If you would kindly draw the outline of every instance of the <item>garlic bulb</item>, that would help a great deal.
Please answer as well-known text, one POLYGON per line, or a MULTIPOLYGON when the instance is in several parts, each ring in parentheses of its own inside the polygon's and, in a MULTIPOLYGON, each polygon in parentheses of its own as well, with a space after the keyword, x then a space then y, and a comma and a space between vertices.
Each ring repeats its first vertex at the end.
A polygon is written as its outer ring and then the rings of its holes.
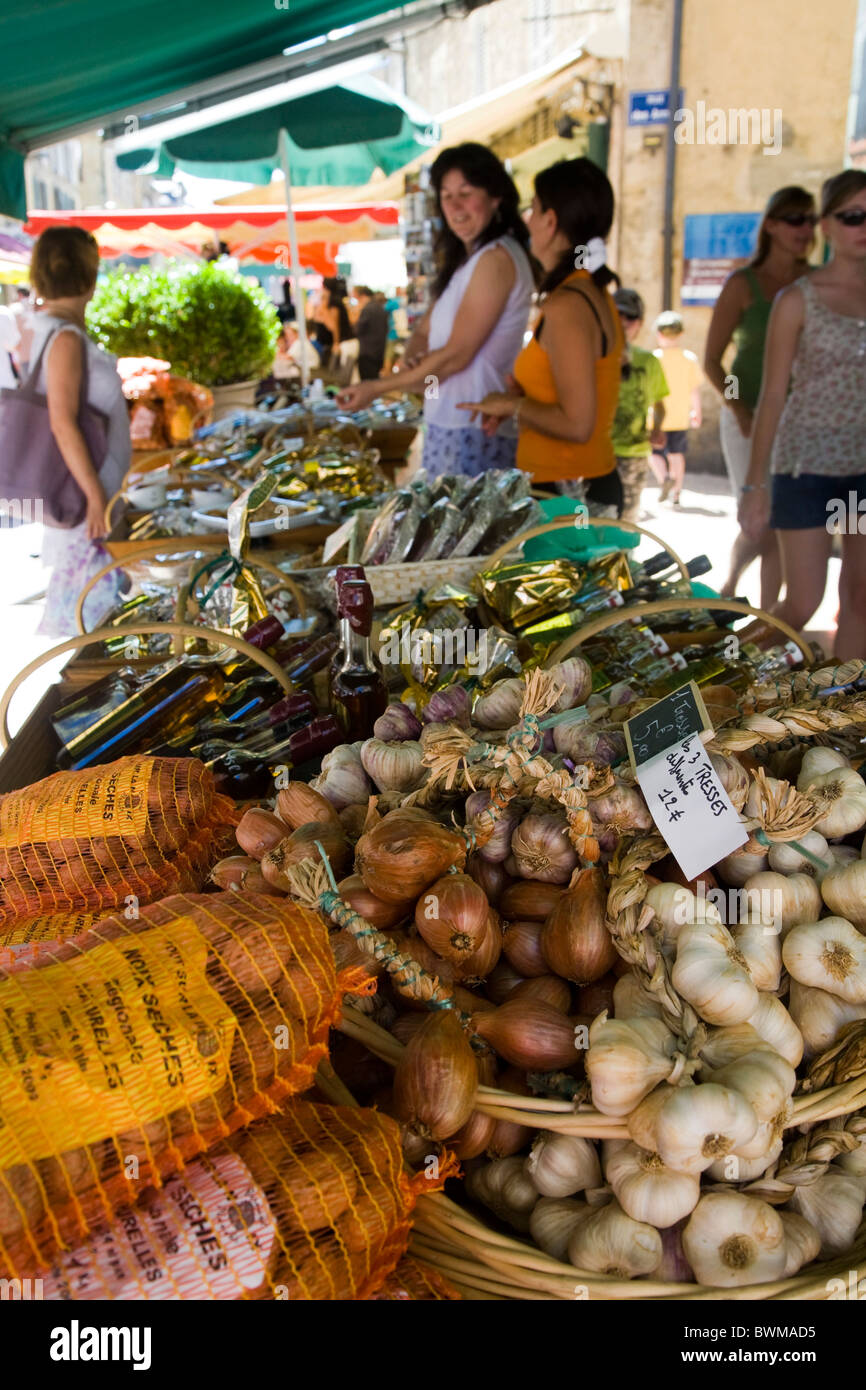
POLYGON ((802 984, 825 990, 851 1003, 866 1003, 866 938, 845 918, 832 916, 813 923, 800 925, 792 929, 783 943, 783 960, 790 975, 802 984))
POLYGON ((749 777, 746 770, 735 756, 715 753, 710 756, 712 766, 729 797, 736 811, 740 811, 745 803, 749 788, 749 777))
MULTIPOLYGON (((768 1142, 767 1137, 771 1126, 760 1126, 758 1132, 757 1157, 746 1157, 743 1152, 732 1153, 713 1163, 706 1171, 706 1176, 718 1182, 730 1182, 741 1183, 752 1182, 763 1176, 771 1165, 776 1162, 783 1148, 783 1140, 779 1138, 768 1142)), ((743 1147, 749 1149, 756 1145, 754 1139, 751 1144, 743 1147)))
POLYGON ((373 726, 373 735, 376 739, 391 742, 417 739, 421 731, 421 722, 408 706, 400 701, 388 705, 382 715, 378 717, 373 726))
POLYGON ((729 1027, 709 1030, 708 1036, 700 1050, 702 1068, 716 1069, 725 1066, 743 1056, 765 1045, 764 1040, 752 1024, 747 1022, 729 1027))
POLYGON ((769 863, 767 850, 751 835, 746 844, 721 859, 716 866, 715 871, 724 882, 731 886, 741 886, 754 874, 767 869, 769 863))
POLYGON ((617 730, 599 729, 596 725, 584 721, 576 723, 557 725, 553 729, 555 750, 577 763, 592 761, 600 766, 608 766, 619 763, 626 755, 625 736, 617 730))
POLYGON ((625 1117, 661 1080, 667 1080, 674 1071, 675 1037, 661 1020, 650 1018, 636 1018, 628 1020, 608 1020, 603 1013, 591 1025, 589 1031, 590 1046, 586 1053, 585 1068, 591 1087, 593 1103, 602 1114, 625 1117))
POLYGON ((737 1091, 711 1082, 693 1087, 672 1088, 671 1096, 662 1108, 656 1120, 657 1151, 664 1162, 676 1171, 698 1174, 710 1166, 713 1162, 738 1149, 754 1136, 759 1122, 752 1107, 737 1091))
POLYGON ((683 926, 677 941, 677 955, 672 971, 673 985, 706 1022, 721 1025, 733 1024, 747 1020, 758 1004, 758 991, 749 973, 745 959, 727 929, 719 923, 707 921, 683 926))
POLYGON ((321 773, 311 781, 310 785, 324 796, 339 811, 350 805, 366 804, 372 792, 372 786, 365 772, 359 755, 352 745, 341 744, 322 758, 321 773))
MULTIPOLYGON (((771 869, 782 874, 801 873, 816 877, 816 868, 792 843, 780 842, 772 845, 768 853, 769 864, 771 869)), ((828 843, 824 836, 814 829, 801 833, 797 842, 818 858, 827 859, 828 843)))
POLYGON ((529 1233, 539 1247, 553 1258, 561 1262, 566 1260, 570 1239, 579 1224, 592 1210, 585 1202, 569 1199, 541 1198, 533 1208, 529 1220, 529 1233))
POLYGON ((652 1273, 659 1265, 662 1255, 662 1243, 658 1231, 648 1224, 635 1221, 624 1212, 616 1200, 598 1209, 579 1223, 569 1242, 568 1253, 570 1262, 579 1269, 625 1279, 652 1273))
POLYGON ((494 1159, 484 1167, 472 1170, 467 1175, 466 1186, 468 1194, 488 1207, 500 1218, 522 1232, 528 1232, 531 1213, 539 1199, 538 1192, 525 1174, 523 1157, 516 1156, 494 1159))
POLYGON ((822 746, 810 746, 803 756, 797 780, 797 790, 806 792, 816 776, 851 766, 847 758, 835 750, 822 746))
MULTIPOLYGON (((827 854, 830 861, 829 867, 833 868, 847 865, 854 862, 858 859, 864 857, 862 853, 858 854, 856 847, 842 843, 836 843, 829 846, 827 854)), ((817 874, 818 882, 822 880, 823 875, 817 874)))
MULTIPOLYGON (((663 1107, 671 1096, 672 1088, 667 1082, 663 1082, 648 1094, 631 1112, 625 1120, 629 1134, 634 1143, 643 1149, 652 1152, 656 1152, 658 1142, 657 1121, 663 1107)), ((689 1086, 695 1084, 689 1081, 684 1084, 689 1086)))
POLYGON ((459 684, 453 684, 432 695, 422 711, 422 719, 425 724, 435 723, 456 724, 463 728, 469 728, 471 720, 471 699, 467 690, 459 684))
POLYGON ((551 712, 556 713, 581 706, 592 691, 592 669, 584 658, 578 656, 569 658, 562 662, 556 663, 549 668, 549 673, 560 685, 564 686, 564 691, 552 708, 551 712))
POLYGON ((814 921, 821 912, 821 893, 814 878, 800 872, 787 875, 771 871, 761 871, 749 877, 740 890, 740 918, 756 923, 760 922, 784 936, 791 927, 805 921, 814 921))
POLYGON ((803 1037, 805 1056, 811 1059, 833 1045, 844 1027, 849 1023, 866 1017, 866 1003, 852 1004, 826 991, 805 986, 792 978, 790 985, 788 1008, 791 1017, 803 1037))
POLYGON ((782 968, 781 942, 778 933, 763 923, 746 923, 735 924, 730 930, 738 949, 743 957, 754 984, 759 991, 776 991, 779 987, 782 968))
POLYGON ((661 1263, 654 1272, 656 1279, 667 1284, 695 1284, 693 1273, 686 1259, 682 1246, 682 1232, 686 1223, 687 1218, 671 1227, 663 1228, 660 1232, 663 1250, 661 1263))
POLYGON ((623 1210, 634 1220, 659 1228, 671 1226, 689 1214, 697 1204, 700 1194, 700 1180, 697 1176, 669 1169, 657 1153, 644 1150, 633 1142, 613 1141, 604 1145, 605 1176, 623 1210))
POLYGON ((661 1006, 651 997, 643 987, 638 976, 632 971, 628 971, 616 981, 613 993, 613 1010, 615 1018, 619 1020, 642 1017, 662 1018, 661 1006))
POLYGON ((796 1082, 796 1071, 785 1059, 768 1047, 763 1047, 713 1071, 709 1069, 702 1070, 702 1076, 716 1084, 735 1090, 751 1105, 760 1124, 772 1121, 786 1106, 793 1092, 796 1082))
POLYGON ((784 1005, 774 994, 763 992, 759 994, 757 1007, 747 1021, 767 1044, 782 1056, 793 1067, 799 1066, 803 1054, 803 1037, 784 1005))
POLYGON ((787 1257, 783 1277, 788 1278, 818 1257, 821 1245, 821 1238, 815 1227, 803 1216, 796 1211, 782 1208, 778 1211, 784 1226, 787 1257))
POLYGON ((853 1244, 860 1223, 866 1190, 866 1180, 831 1166, 811 1184, 798 1185, 789 1202, 790 1208, 807 1219, 818 1233, 821 1241, 820 1258, 828 1259, 845 1254, 853 1244))
POLYGON ((559 884, 567 884, 578 861, 578 856, 568 837, 568 827, 564 818, 556 814, 545 813, 538 815, 529 814, 523 818, 512 834, 511 847, 519 875, 523 878, 559 884))
MULTIPOLYGON (((519 812, 511 805, 504 809, 496 823, 492 835, 478 850, 479 855, 486 861, 499 864, 503 863, 510 853, 512 835, 520 820, 519 812)), ((482 789, 471 794, 467 799, 465 807, 467 825, 484 812, 490 804, 491 794, 488 790, 482 789)))
POLYGON ((562 1198, 601 1185, 601 1170, 594 1145, 587 1139, 543 1130, 534 1143, 526 1162, 526 1172, 541 1195, 550 1198, 562 1198))
POLYGON ((836 864, 821 879, 820 892, 825 903, 832 913, 845 918, 861 931, 866 931, 866 860, 858 858, 847 864, 836 864))
POLYGON ((476 699, 472 712, 472 722, 481 729, 510 729, 520 719, 520 710, 526 690, 525 682, 519 676, 498 680, 487 692, 476 699))
POLYGON ((823 813, 813 826, 828 839, 836 839, 861 829, 866 825, 866 781, 851 768, 842 767, 811 777, 802 789, 798 778, 798 787, 815 800, 823 813))
POLYGON ((730 1287, 774 1281, 782 1277, 787 1261, 785 1230, 781 1217, 767 1202, 736 1192, 709 1192, 702 1197, 684 1229, 682 1239, 684 1252, 698 1283, 709 1287, 730 1287))
POLYGON ((653 821, 645 800, 639 788, 630 785, 615 776, 612 787, 598 796, 589 796, 588 807, 595 829, 602 833, 614 831, 620 834, 653 828, 653 821))
POLYGON ((717 907, 706 898, 699 899, 689 888, 676 883, 665 882, 651 885, 643 904, 654 911, 657 923, 661 929, 662 953, 672 960, 676 951, 676 944, 683 926, 711 921, 721 924, 721 917, 717 907))
POLYGON ((838 1156, 835 1161, 836 1165, 848 1173, 861 1178, 866 1178, 866 1123, 861 1115, 854 1124, 864 1125, 864 1129, 853 1130, 858 1141, 858 1147, 851 1151, 838 1156))
POLYGON ((405 740, 399 743, 387 743, 376 737, 365 740, 360 754, 363 767, 380 791, 412 791, 419 787, 426 776, 426 769, 423 763, 424 751, 420 743, 412 740, 405 740))

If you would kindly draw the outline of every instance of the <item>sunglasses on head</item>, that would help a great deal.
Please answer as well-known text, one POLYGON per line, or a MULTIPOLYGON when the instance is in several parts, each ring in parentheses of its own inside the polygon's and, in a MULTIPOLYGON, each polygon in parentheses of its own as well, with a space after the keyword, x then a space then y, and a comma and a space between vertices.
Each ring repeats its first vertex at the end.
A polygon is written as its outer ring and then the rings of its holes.
POLYGON ((858 208, 853 208, 831 213, 831 215, 846 227, 860 227, 866 220, 866 209, 858 208))
POLYGON ((795 228, 807 225, 814 227, 818 219, 814 213, 794 213, 780 216, 776 220, 781 221, 787 225, 795 228))

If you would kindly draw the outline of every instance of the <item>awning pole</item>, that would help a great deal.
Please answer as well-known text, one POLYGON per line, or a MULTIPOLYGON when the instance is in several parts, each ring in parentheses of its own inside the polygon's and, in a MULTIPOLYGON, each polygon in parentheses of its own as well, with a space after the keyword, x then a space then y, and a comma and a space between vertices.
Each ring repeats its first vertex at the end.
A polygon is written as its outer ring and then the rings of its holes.
POLYGON ((296 226, 291 197, 291 177, 289 157, 288 136, 285 129, 281 128, 279 135, 279 157, 285 183, 285 194, 291 263, 294 292, 293 298, 301 350, 301 382, 305 389, 309 383, 308 342, 304 296, 301 287, 301 267, 296 226))

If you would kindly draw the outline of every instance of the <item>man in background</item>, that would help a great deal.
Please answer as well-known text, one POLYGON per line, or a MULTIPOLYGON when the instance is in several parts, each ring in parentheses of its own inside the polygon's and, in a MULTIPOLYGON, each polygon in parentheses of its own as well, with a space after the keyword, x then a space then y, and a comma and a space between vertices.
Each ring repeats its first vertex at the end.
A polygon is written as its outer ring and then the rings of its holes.
POLYGON ((388 314, 380 296, 375 295, 368 286, 356 286, 355 297, 360 309, 355 326, 355 335, 359 341, 358 369, 360 380, 372 380, 378 378, 383 368, 388 334, 388 314))

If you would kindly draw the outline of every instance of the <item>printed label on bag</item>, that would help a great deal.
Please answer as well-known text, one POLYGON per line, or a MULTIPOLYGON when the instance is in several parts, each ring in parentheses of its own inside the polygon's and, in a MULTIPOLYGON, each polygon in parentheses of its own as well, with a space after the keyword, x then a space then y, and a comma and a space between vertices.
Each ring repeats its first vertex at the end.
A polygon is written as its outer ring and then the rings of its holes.
POLYGON ((101 1229, 83 1246, 62 1256, 43 1281, 43 1297, 48 1300, 231 1299, 259 1286, 264 1280, 276 1238, 276 1225, 266 1199, 242 1161, 231 1153, 191 1164, 182 1176, 172 1177, 147 1203, 120 1211, 112 1225, 101 1229))
POLYGON ((154 758, 143 758, 114 769, 98 769, 60 775, 47 781, 36 795, 33 788, 10 794, 0 801, 0 851, 19 850, 20 846, 35 842, 57 845, 63 839, 101 838, 107 835, 131 836, 143 834, 149 825, 148 790, 153 773, 154 758))
POLYGON ((204 975, 209 946, 192 921, 180 919, 172 924, 117 938, 68 961, 12 975, 0 984, 0 1168, 64 1152, 143 1125, 219 1091, 227 1076, 237 1020, 204 975))
POLYGON ((636 776, 654 821, 686 877, 690 880, 746 842, 748 836, 707 754, 699 734, 691 734, 665 753, 637 766, 636 776))

